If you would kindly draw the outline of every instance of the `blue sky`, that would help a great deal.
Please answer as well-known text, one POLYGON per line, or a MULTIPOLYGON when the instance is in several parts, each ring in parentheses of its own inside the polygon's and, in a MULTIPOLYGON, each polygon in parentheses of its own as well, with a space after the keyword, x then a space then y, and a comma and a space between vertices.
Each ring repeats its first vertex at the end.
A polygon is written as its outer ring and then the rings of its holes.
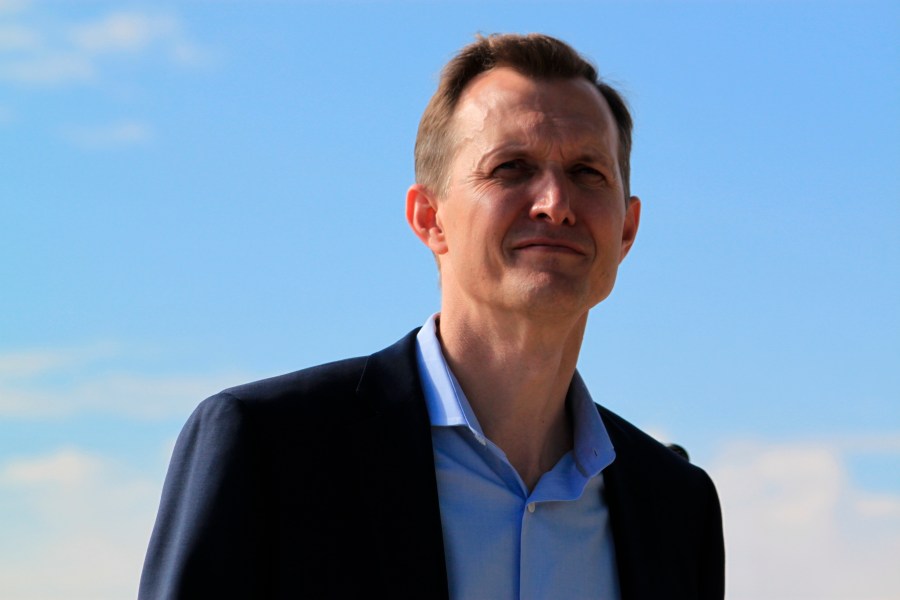
POLYGON ((900 596, 900 578, 890 560, 900 554, 900 85, 899 8, 891 2, 161 2, 36 2, 0 0, 0 531, 0 594, 5 598, 115 598, 133 595, 169 452, 182 424, 198 401, 226 386, 384 347, 420 323, 439 306, 434 261, 409 230, 402 216, 416 126, 443 63, 477 32, 540 31, 566 39, 629 97, 636 119, 632 190, 644 200, 641 230, 611 298, 592 312, 579 368, 596 399, 664 440, 681 442, 716 479, 725 508, 730 598, 887 598, 900 596))

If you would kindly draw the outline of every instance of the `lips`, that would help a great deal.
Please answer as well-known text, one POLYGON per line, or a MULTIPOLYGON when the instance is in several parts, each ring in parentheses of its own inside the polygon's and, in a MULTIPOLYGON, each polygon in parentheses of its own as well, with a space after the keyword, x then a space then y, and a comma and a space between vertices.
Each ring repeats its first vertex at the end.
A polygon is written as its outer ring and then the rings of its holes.
POLYGON ((587 254, 583 245, 573 240, 547 237, 535 237, 518 241, 512 246, 514 250, 520 250, 529 249, 564 252, 569 252, 581 255, 587 254))

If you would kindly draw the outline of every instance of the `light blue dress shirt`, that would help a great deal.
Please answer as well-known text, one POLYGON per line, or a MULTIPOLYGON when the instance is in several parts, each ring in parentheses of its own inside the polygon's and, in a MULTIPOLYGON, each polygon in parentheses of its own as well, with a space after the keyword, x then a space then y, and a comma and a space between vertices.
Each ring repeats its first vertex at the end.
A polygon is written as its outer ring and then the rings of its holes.
POLYGON ((500 448, 486 438, 462 390, 445 361, 436 333, 434 315, 427 321, 417 336, 418 363, 431 424, 450 595, 451 599, 619 599, 619 591, 613 543, 606 505, 602 498, 603 478, 601 471, 615 459, 615 453, 605 427, 580 376, 576 371, 567 397, 574 426, 574 447, 529 491, 500 448))

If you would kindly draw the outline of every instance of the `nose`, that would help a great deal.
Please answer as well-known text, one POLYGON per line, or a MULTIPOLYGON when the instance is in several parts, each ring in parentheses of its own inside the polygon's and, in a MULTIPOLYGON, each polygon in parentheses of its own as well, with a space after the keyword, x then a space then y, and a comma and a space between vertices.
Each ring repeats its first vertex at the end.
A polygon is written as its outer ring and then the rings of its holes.
POLYGON ((571 208, 567 190, 565 173, 552 169, 547 169, 543 175, 535 181, 534 199, 530 211, 530 217, 535 220, 541 220, 558 225, 575 225, 575 215, 571 208))

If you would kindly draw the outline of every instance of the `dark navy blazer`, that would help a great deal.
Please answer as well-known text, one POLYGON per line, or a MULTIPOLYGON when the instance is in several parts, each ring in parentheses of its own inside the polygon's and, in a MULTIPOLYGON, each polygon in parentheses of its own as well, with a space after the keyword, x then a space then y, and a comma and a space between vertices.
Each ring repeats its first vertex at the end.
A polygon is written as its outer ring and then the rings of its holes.
MULTIPOLYGON (((394 345, 371 356, 345 360, 229 389, 200 403, 180 434, 173 454, 142 575, 140 599, 364 598, 383 594, 391 598, 447 598, 447 582, 429 420, 418 376, 414 331, 394 345)), ((616 415, 601 407, 600 412, 616 451, 616 461, 603 471, 623 600, 721 600, 724 595, 724 554, 720 507, 713 484, 705 473, 616 415)))

